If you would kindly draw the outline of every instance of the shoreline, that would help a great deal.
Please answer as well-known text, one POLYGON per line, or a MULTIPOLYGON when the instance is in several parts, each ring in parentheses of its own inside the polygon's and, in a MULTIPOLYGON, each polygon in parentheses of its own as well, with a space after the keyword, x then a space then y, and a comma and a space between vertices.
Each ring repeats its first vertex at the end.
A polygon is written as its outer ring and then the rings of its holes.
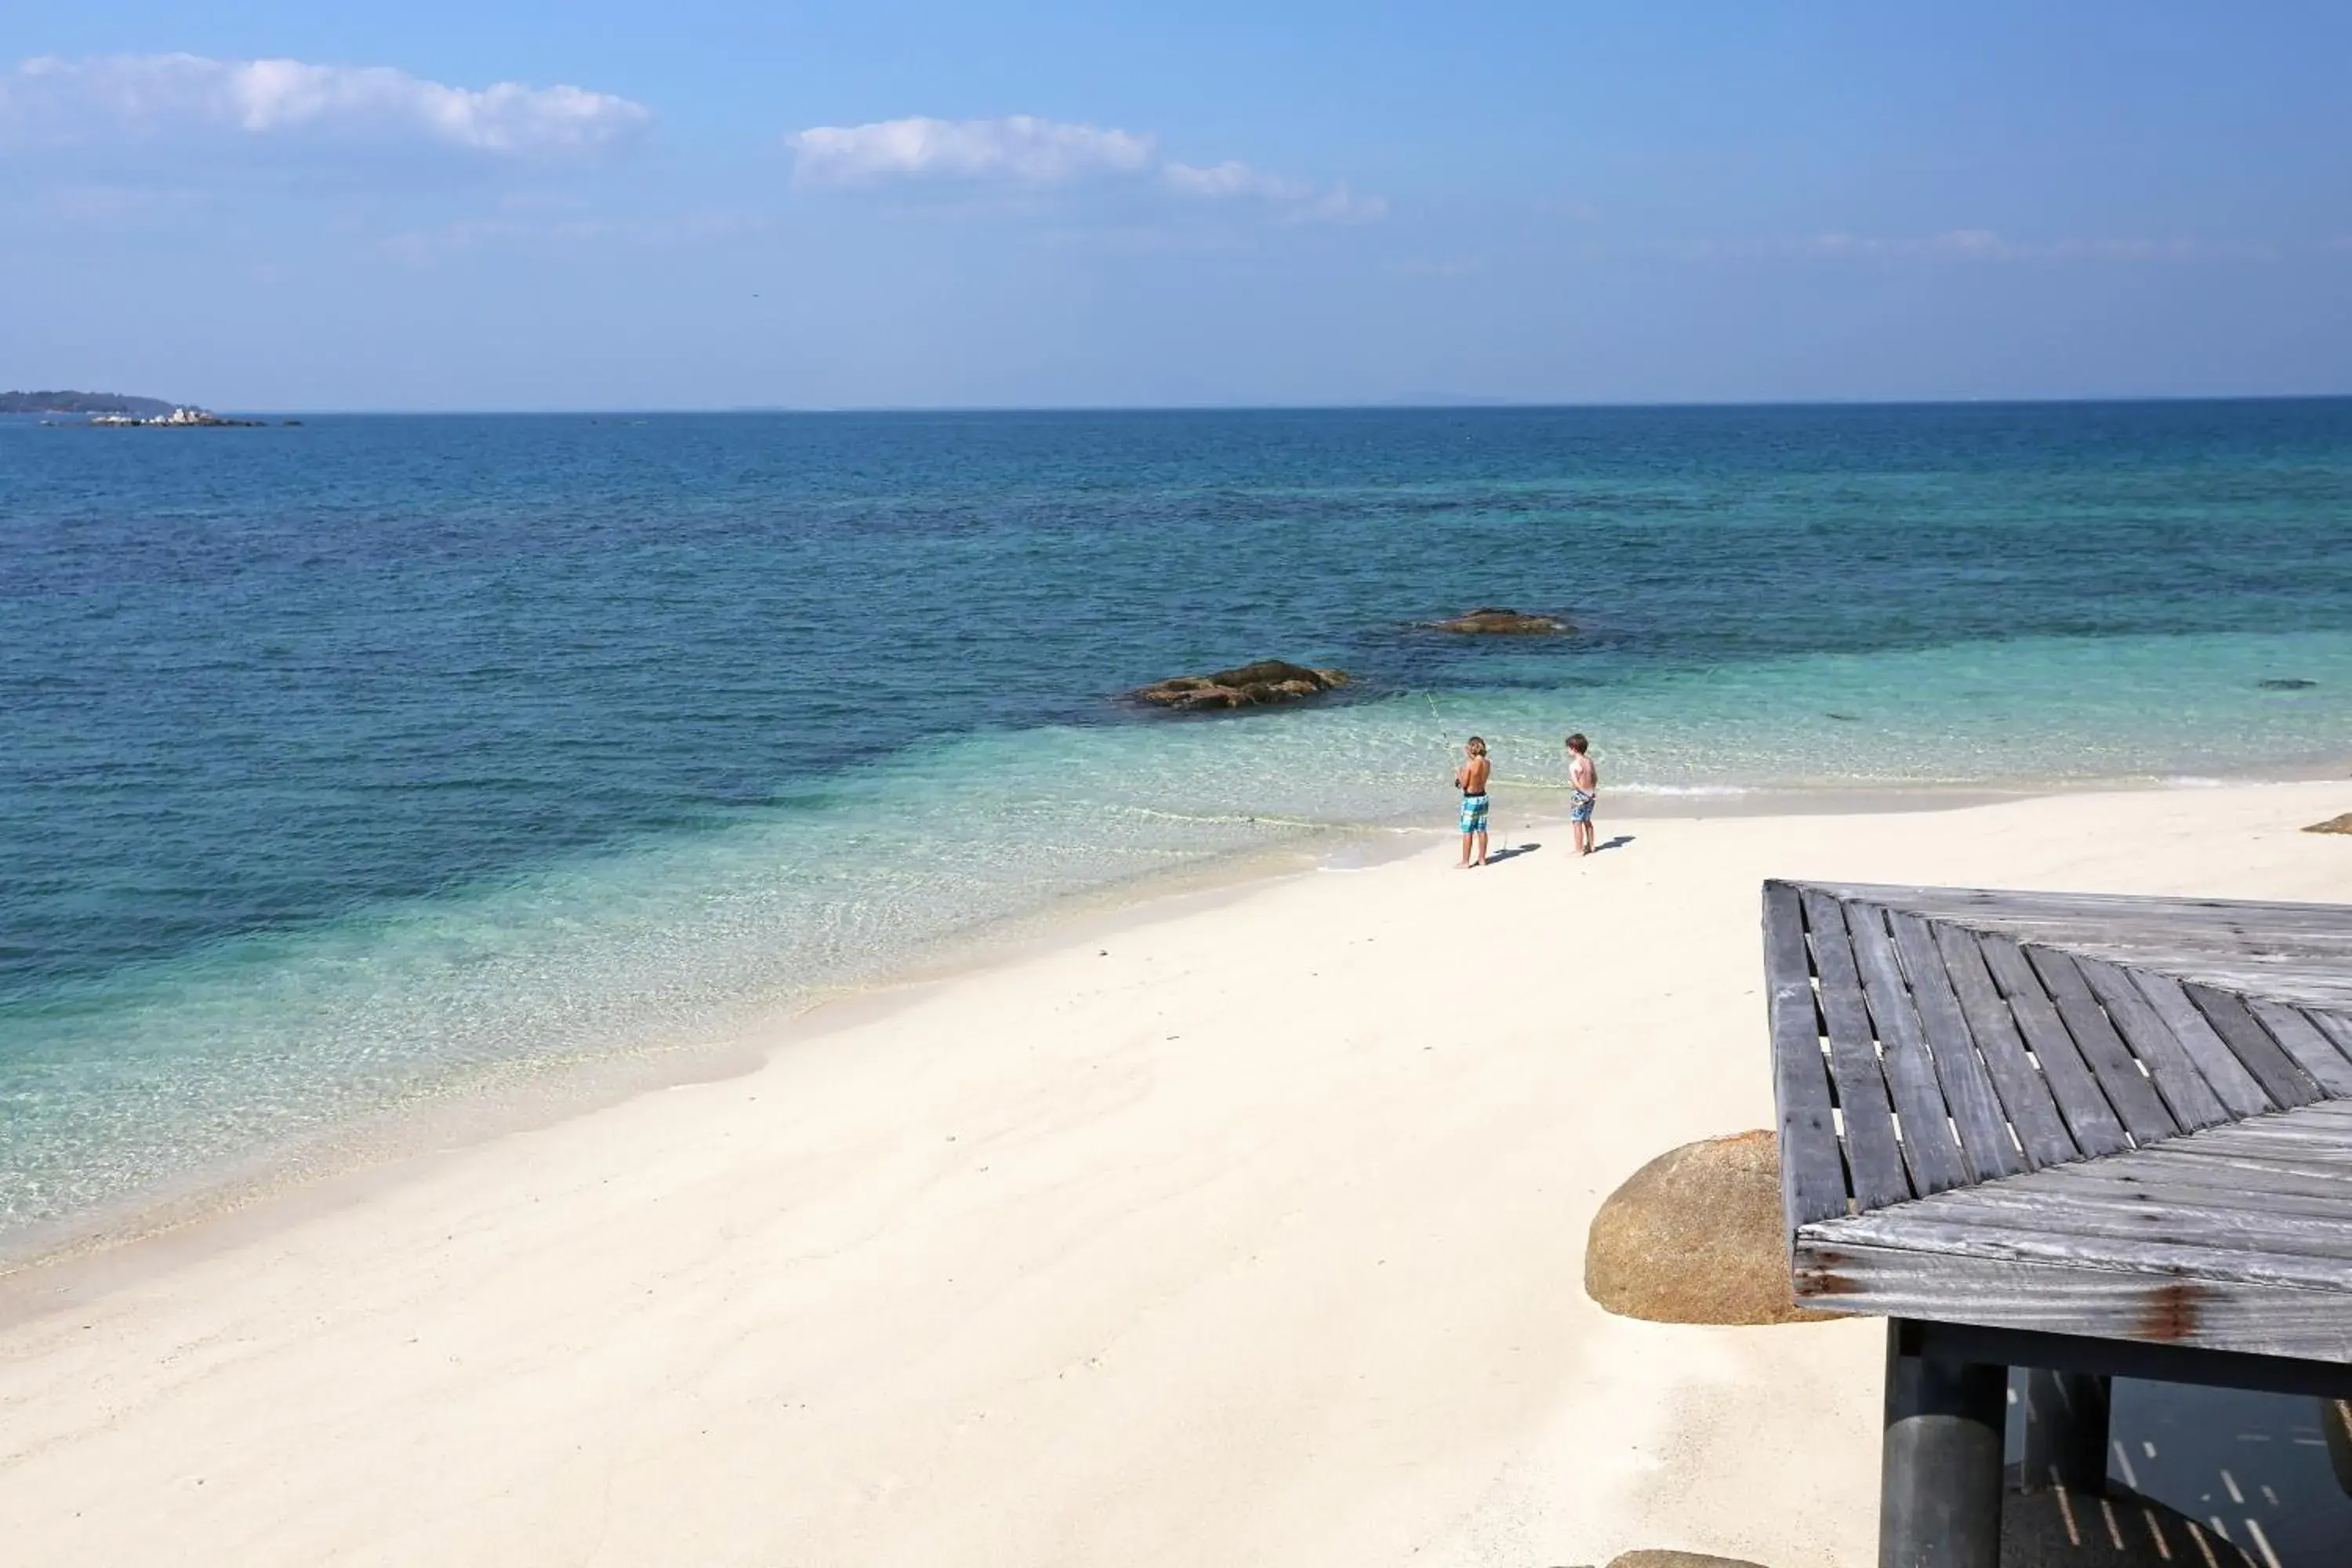
POLYGON ((1849 1568, 1869 1562, 1882 1336, 1866 1321, 1713 1331, 1607 1319, 1580 1294, 1581 1237, 1594 1207, 1633 1168, 1677 1143, 1770 1121, 1754 898, 1763 874, 2315 899, 2352 898, 2352 846, 2298 830, 2341 809, 2352 781, 2053 795, 1945 812, 1643 817, 1628 847, 1578 861, 1548 846, 1471 877, 1453 872, 1450 831, 1369 836, 1225 883, 1097 907, 932 973, 777 1019, 740 1068, 382 1163, 142 1242, 11 1275, 0 1342, 0 1521, 27 1563, 156 1559, 630 1563, 677 1557, 867 1564, 951 1561, 1282 1563, 1594 1562, 1641 1545, 1849 1568))
MULTIPOLYGON (((1271 882, 1323 871, 1371 869, 1456 837, 1448 825, 1391 822, 1313 826, 1286 842, 1210 854, 1184 864, 1054 894, 1043 906, 990 918, 919 942, 874 974, 744 1006, 720 1031, 697 1038, 619 1046, 556 1068, 530 1064, 461 1076, 425 1098, 387 1106, 301 1139, 197 1170, 119 1204, 0 1237, 0 1330, 45 1310, 26 1300, 27 1277, 139 1278, 210 1247, 196 1232, 266 1230, 280 1209, 289 1220, 358 1199, 421 1163, 575 1119, 644 1095, 755 1072, 775 1053, 862 1024, 917 1000, 925 991, 1062 944, 1108 936, 1238 898, 1271 882), (136 1266, 118 1269, 110 1260, 138 1252, 136 1266)), ((2047 798, 2306 783, 2343 777, 2347 763, 2336 759, 2304 769, 2264 769, 2236 777, 2053 780, 2016 785, 1937 782, 1906 786, 1626 788, 1603 795, 1611 817, 1643 822, 1931 814, 2047 798)), ((1497 848, 1514 833, 1565 833, 1567 817, 1540 808, 1496 814, 1497 848)), ((1541 786, 1536 799, 1547 805, 1564 787, 1541 786)), ((1525 797, 1528 785, 1506 780, 1497 788, 1525 797)))

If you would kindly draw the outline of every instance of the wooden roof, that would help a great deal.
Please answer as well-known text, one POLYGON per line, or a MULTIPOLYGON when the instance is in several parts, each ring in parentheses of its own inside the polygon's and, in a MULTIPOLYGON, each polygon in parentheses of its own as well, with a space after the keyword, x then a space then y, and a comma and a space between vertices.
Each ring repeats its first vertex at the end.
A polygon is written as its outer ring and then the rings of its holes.
POLYGON ((1764 930, 1787 1224, 1797 1298, 1824 1310, 2154 1341, 2352 1363, 2352 907, 1769 881, 1764 889, 1764 930))

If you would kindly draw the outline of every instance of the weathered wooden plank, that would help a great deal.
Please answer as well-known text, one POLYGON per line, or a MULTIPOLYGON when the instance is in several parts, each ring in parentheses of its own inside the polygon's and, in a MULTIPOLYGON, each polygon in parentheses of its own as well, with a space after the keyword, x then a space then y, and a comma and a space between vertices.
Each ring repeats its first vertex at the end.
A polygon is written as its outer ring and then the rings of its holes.
POLYGON ((2209 1086, 2173 1032, 2124 971, 2096 959, 2076 957, 2074 964, 2124 1039, 2149 1070, 2150 1080, 2184 1131, 2231 1121, 2231 1115, 2209 1086))
POLYGON ((2347 1148, 2344 1128, 2274 1125, 2276 1119, 2263 1119, 2259 1122, 2209 1130, 2200 1136, 2203 1148, 2182 1152, 2184 1158, 2211 1155, 2262 1158, 2299 1163, 2319 1169, 2352 1171, 2352 1148, 2347 1148))
POLYGON ((2105 1191, 2080 1183, 2054 1182, 2020 1189, 1994 1184, 1940 1194, 1932 1207, 1906 1209, 1906 1217, 1926 1214, 1931 1222, 1966 1225, 2084 1244, 2086 1255, 2128 1263, 2146 1247, 2200 1247, 2221 1254, 2323 1259, 2340 1267, 2346 1289, 2352 1291, 2352 1228, 2344 1214, 2321 1200, 2276 1199, 2271 1208, 2252 1209, 2191 1201, 2191 1195, 2105 1191), (2295 1212, 2299 1206, 2317 1203, 2320 1213, 2295 1212))
POLYGON ((2002 917, 2048 923, 2069 919, 2127 930, 2168 931, 2217 929, 2232 932, 2303 931, 2352 935, 2352 906, 2340 904, 2006 889, 1981 889, 1938 886, 1822 882, 1802 884, 1839 897, 1931 912, 2002 917))
POLYGON ((2044 942, 2073 951, 2093 951, 2130 965, 2172 970, 2211 963, 2253 968, 2293 975, 2308 973, 2324 984, 2341 979, 2332 969, 2352 956, 2352 943, 2315 942, 2290 936, 2258 941, 2223 933, 2187 934, 2161 941, 2134 940, 2111 926, 2072 921, 1983 921, 1934 910, 1913 910, 1927 919, 1948 919, 1981 932, 2009 935, 2018 940, 2044 942))
POLYGON ((2051 1003, 2019 945, 2003 936, 1980 938, 1978 945, 1989 970, 2006 999, 2026 1043, 2032 1049, 2077 1147, 2086 1155, 2114 1153, 2131 1146, 2123 1126, 2051 1003))
MULTIPOLYGON (((2046 1181, 2032 1184, 2030 1191, 2049 1191, 2063 1201, 2080 1195, 2096 1195, 2158 1206, 2173 1205, 2243 1212, 2255 1215, 2293 1215, 2340 1223, 2352 1246, 2352 1182, 2338 1178, 2313 1183, 2269 1183, 2257 1186, 2227 1180, 2221 1172, 2200 1171, 2204 1162, 2169 1162, 2152 1169, 2116 1169, 2111 1162, 2095 1162, 2053 1169, 2046 1181)), ((2009 1189, 1990 1187, 1977 1190, 1992 1192, 2009 1189)))
POLYGON ((1896 954, 1959 1139, 1964 1161, 1973 1180, 1987 1180, 2024 1171, 2029 1166, 2011 1131, 1993 1083, 1973 1041, 1938 950, 1926 922, 1915 916, 1885 911, 1896 954))
POLYGON ((1833 1113, 1832 1088, 1822 1050, 1800 900, 1792 886, 1769 881, 1763 892, 1763 933, 1780 1132, 1780 1154, 1784 1215, 1790 1227, 1848 1212, 1848 1192, 1833 1113))
POLYGON ((2146 1144, 2177 1135, 2181 1130, 2090 992, 2071 957, 2038 945, 2025 945, 2023 950, 2086 1062, 2090 1065, 2108 1100, 2137 1142, 2146 1144))
POLYGON ((1892 900, 1885 900, 1890 907, 1915 908, 1926 917, 1959 919, 1978 929, 2001 929, 2008 933, 2063 932, 2069 940, 2095 940, 2152 954, 2216 952, 2232 956, 2259 956, 2277 952, 2309 961, 2337 957, 2352 950, 2352 931, 2296 921, 2266 921, 2259 928, 2195 913, 2171 913, 2124 906, 2106 910, 2000 911, 1958 911, 1892 900))
POLYGON ((1854 1199, 1864 1210, 1903 1201, 1912 1195, 1895 1131, 1893 1108, 1874 1041, 1871 1026, 1841 906, 1827 895, 1803 891, 1800 896, 1812 950, 1832 1077, 1843 1122, 1843 1142, 1854 1199))
POLYGON ((2352 1155, 2352 1137, 2347 1137, 2343 1120, 2346 1101, 2316 1100, 2289 1110, 2273 1112, 2200 1131, 2197 1136, 2202 1142, 2217 1142, 2247 1137, 2272 1136, 2318 1143, 2352 1155))
MULTIPOLYGON (((2323 979, 2316 970, 2285 974, 2251 963, 2231 964, 2208 963, 2166 967, 2162 972, 2171 973, 2184 982, 2194 981, 2243 993, 2257 994, 2301 1006, 2352 1008, 2352 963, 2346 963, 2333 976, 2323 979)), ((2140 967, 2154 972, 2158 967, 2148 963, 2140 967)))
POLYGON ((2278 1108, 2189 1000, 2178 980, 2141 970, 2132 973, 2133 984, 2171 1031, 2226 1109, 2233 1115, 2245 1118, 2278 1108))
POLYGON ((1810 1228, 1796 1239, 1792 1284, 1804 1306, 1834 1312, 1923 1319, 2186 1345, 2338 1363, 2352 1362, 2352 1299, 2334 1290, 2312 1290, 2232 1282, 2175 1279, 2130 1272, 2074 1268, 2004 1259, 1948 1256, 1814 1237, 1810 1228))
POLYGON ((2323 1098, 2318 1087, 2267 1033, 2236 995, 2192 982, 2182 988, 2273 1102, 2284 1108, 2306 1104, 2323 1098))
POLYGON ((1937 924, 1929 927, 1968 1026, 1998 1091, 2003 1110, 2031 1166, 2037 1167, 2081 1157, 2052 1094, 2050 1084, 2028 1056, 2008 1004, 1996 989, 1973 935, 1953 925, 1937 924))
POLYGON ((2337 1098, 2352 1096, 2352 1065, 2330 1038, 2324 1035, 2302 1011, 2284 1005, 2250 996, 2246 1002, 2255 1017, 2303 1070, 2311 1077, 2326 1095, 2337 1098))
POLYGON ((2111 1179, 2144 1180, 2169 1189, 2195 1187, 2239 1194, 2251 1203, 2260 1203, 2267 1194, 2352 1196, 2352 1164, 2337 1165, 2266 1157, 2253 1152, 2229 1153, 2191 1151, 2189 1140, 2176 1140, 2154 1150, 2129 1153, 2069 1167, 2111 1179))
POLYGON ((2165 1242, 2159 1239, 2072 1234, 2004 1225, 1978 1213, 1960 1218, 1930 1217, 1920 1210, 1937 1199, 1817 1223, 1800 1232, 1828 1242, 1847 1241, 1949 1255, 1997 1258, 2088 1269, 2129 1270, 2216 1281, 2234 1281, 2343 1292, 2347 1298, 2347 1322, 2352 1322, 2352 1260, 2247 1250, 2240 1247, 2165 1242))
POLYGON ((2352 1168, 2352 1102, 2323 1100, 2297 1110, 2214 1131, 2220 1150, 2243 1152, 2258 1149, 2314 1163, 2352 1168))
POLYGON ((1900 1123, 1900 1131, 1914 1193, 1923 1194, 1948 1190, 1969 1180, 1934 1065, 1895 954, 1883 915, 1873 905, 1847 904, 1843 910, 1882 1052, 1882 1064, 1900 1123))
POLYGON ((2200 1134, 2198 1145, 2183 1140, 2161 1146, 2159 1152, 2168 1159, 2213 1161, 2248 1167, 2250 1171, 2352 1179, 2352 1153, 2342 1150, 2313 1150, 2307 1146, 2207 1144, 2200 1134))
POLYGON ((2213 900, 2153 900, 2124 896, 2025 894, 1964 889, 1895 888, 1873 885, 1823 884, 1823 890, 1964 925, 1972 931, 2038 942, 2135 968, 2144 967, 2306 1005, 2352 1010, 2352 907, 2323 905, 2278 905, 2213 900))
POLYGON ((2324 1099, 2286 1112, 2278 1112, 2265 1118, 2250 1119, 2247 1122, 2235 1124, 2263 1128, 2278 1125, 2304 1126, 2338 1129, 2352 1125, 2352 1100, 2324 1099))
POLYGON ((2352 1016, 2316 1008, 2306 1009, 2306 1015, 2348 1058, 2352 1058, 2352 1016))

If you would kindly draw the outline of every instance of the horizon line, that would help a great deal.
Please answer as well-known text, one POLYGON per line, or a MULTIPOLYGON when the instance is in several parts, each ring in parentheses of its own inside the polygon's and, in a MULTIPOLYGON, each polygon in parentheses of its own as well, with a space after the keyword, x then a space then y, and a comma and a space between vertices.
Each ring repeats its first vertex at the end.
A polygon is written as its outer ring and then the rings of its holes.
MULTIPOLYGON (((1572 412, 1906 407, 1970 407, 2329 402, 2352 400, 2352 390, 2326 392, 1880 397, 1822 397, 1590 401, 1523 400, 1464 396, 1365 402, 841 404, 837 405, 751 404, 625 406, 404 407, 247 406, 224 407, 191 403, 182 405, 226 414, 286 416, 541 417, 663 417, 752 415, 852 416, 1194 414, 1208 413, 1455 413, 1553 411, 1572 412)), ((0 417, 36 418, 31 413, 0 417)))

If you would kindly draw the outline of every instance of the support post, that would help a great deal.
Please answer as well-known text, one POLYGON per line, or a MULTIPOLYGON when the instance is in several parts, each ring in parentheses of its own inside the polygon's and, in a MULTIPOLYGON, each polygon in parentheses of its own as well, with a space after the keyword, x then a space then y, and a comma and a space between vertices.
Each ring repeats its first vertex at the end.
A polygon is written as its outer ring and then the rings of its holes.
POLYGON ((2074 1494, 2103 1495, 2105 1488, 2110 1404, 2110 1381, 2105 1376, 2025 1368, 2021 1376, 2024 1420, 2021 1488, 2030 1493, 2056 1488, 2074 1494))
POLYGON ((1999 1568, 2007 1368, 2000 1365, 1929 1360, 1918 1353, 1917 1338, 1908 1321, 1893 1318, 1888 1324, 1880 1531, 1880 1568, 1999 1568))

